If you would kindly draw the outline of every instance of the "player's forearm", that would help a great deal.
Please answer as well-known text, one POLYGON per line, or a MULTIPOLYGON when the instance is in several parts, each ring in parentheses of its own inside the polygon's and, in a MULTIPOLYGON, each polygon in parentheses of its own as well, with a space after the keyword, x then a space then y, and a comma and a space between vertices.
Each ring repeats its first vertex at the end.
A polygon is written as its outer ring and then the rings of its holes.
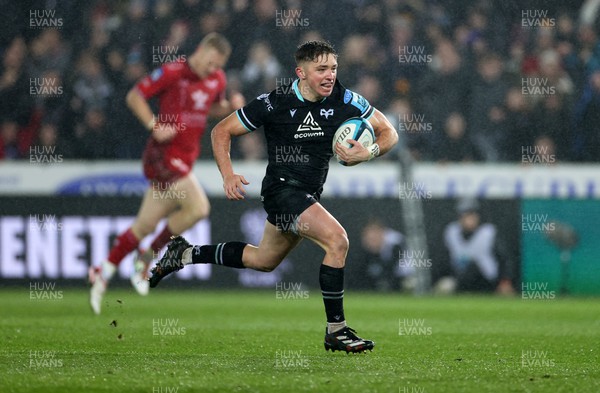
POLYGON ((213 128, 211 135, 211 140, 214 157, 218 168, 223 178, 233 174, 233 169, 230 156, 231 144, 231 136, 222 124, 222 121, 213 128))
POLYGON ((379 156, 383 155, 390 151, 394 147, 398 141, 398 134, 396 130, 383 114, 379 111, 377 109, 373 117, 373 125, 375 130, 376 136, 376 142, 379 147, 379 156))
POLYGON ((152 130, 156 121, 154 115, 150 106, 143 96, 134 88, 129 91, 126 97, 126 101, 127 105, 132 112, 148 130, 152 130))
POLYGON ((383 155, 390 151, 394 147, 398 141, 398 135, 396 130, 392 126, 391 128, 383 130, 377 138, 376 142, 379 147, 379 156, 383 155))

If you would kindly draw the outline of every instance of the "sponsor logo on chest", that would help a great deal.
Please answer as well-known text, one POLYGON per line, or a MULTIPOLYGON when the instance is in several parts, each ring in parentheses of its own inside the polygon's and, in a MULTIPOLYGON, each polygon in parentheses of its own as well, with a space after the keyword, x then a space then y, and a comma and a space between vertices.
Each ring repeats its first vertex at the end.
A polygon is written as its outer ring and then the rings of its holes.
POLYGON ((299 139, 319 137, 323 137, 325 134, 322 129, 320 125, 315 120, 310 110, 302 122, 298 127, 294 136, 295 139, 299 139))
POLYGON ((304 117, 301 123, 297 126, 294 137, 296 139, 314 138, 323 137, 330 134, 332 135, 335 130, 335 110, 332 108, 319 108, 310 110, 304 115, 301 108, 299 114, 296 108, 289 110, 290 120, 303 116, 304 117), (314 111, 316 115, 312 115, 314 111))

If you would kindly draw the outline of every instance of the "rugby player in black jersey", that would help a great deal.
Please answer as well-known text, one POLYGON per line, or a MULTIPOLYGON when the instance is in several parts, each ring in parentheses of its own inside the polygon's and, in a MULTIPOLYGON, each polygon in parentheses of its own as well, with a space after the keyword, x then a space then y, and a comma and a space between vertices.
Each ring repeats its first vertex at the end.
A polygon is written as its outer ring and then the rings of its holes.
POLYGON ((262 239, 258 246, 236 241, 211 245, 193 246, 180 236, 171 242, 166 253, 153 269, 149 285, 154 288, 163 277, 189 264, 208 263, 237 268, 248 268, 268 272, 276 268, 303 238, 311 239, 326 252, 320 268, 319 278, 327 319, 327 326, 324 345, 326 349, 359 352, 373 349, 375 342, 358 337, 355 331, 346 325, 343 306, 344 280, 344 267, 349 244, 346 232, 340 224, 319 202, 333 153, 331 147, 334 134, 343 121, 351 117, 360 116, 369 120, 374 128, 377 143, 367 148, 351 140, 352 149, 337 144, 335 148, 337 156, 351 166, 374 158, 389 151, 398 141, 398 133, 382 113, 370 105, 364 97, 345 88, 337 79, 337 53, 328 42, 312 41, 300 45, 295 53, 297 78, 292 84, 261 95, 217 124, 212 131, 212 141, 214 156, 223 179, 224 192, 229 200, 243 200, 245 195, 245 186, 249 184, 242 174, 234 172, 230 156, 231 138, 244 135, 262 126, 266 137, 268 153, 268 164, 261 191, 261 200, 268 215, 262 239), (291 151, 303 160, 285 160, 291 151))

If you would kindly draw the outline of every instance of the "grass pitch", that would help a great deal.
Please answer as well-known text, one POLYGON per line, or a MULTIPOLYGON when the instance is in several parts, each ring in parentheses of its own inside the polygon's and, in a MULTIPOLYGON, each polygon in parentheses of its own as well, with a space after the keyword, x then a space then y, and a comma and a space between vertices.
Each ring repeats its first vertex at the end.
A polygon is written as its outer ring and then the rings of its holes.
POLYGON ((38 299, 32 298, 29 288, 0 290, 1 317, 0 322, 0 392, 137 392, 160 393, 215 392, 384 392, 399 393, 438 392, 600 392, 600 308, 598 299, 525 300, 490 297, 415 298, 391 294, 369 294, 348 292, 345 299, 347 319, 360 335, 376 342, 375 351, 357 355, 326 352, 323 347, 324 311, 318 290, 311 290, 307 299, 284 300, 276 298, 275 291, 227 291, 215 292, 159 288, 143 299, 130 289, 109 291, 101 316, 93 316, 87 302, 87 290, 67 289, 38 299))

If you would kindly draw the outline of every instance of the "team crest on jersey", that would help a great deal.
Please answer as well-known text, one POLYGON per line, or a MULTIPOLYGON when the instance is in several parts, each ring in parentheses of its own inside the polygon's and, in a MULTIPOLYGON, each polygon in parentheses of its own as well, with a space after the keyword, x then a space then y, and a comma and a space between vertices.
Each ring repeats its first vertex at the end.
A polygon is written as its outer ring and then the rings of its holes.
POLYGON ((201 90, 197 90, 192 93, 191 92, 191 97, 194 102, 194 104, 193 108, 197 110, 202 110, 206 109, 207 103, 209 96, 209 94, 201 90))
POLYGON ((370 106, 368 102, 363 96, 348 89, 344 92, 344 98, 343 100, 345 104, 349 103, 359 109, 363 114, 370 106))
POLYGON ((334 114, 334 110, 332 109, 325 110, 324 108, 320 110, 320 115, 326 117, 324 118, 328 119, 328 117, 333 115, 334 114))
POLYGON ((163 70, 160 68, 158 68, 153 71, 150 76, 151 80, 155 81, 159 79, 163 74, 163 70))
POLYGON ((310 111, 309 111, 307 115, 303 121, 299 126, 296 132, 316 131, 320 131, 322 130, 318 123, 315 121, 310 111))
POLYGON ((348 104, 352 98, 353 94, 351 91, 347 89, 345 92, 344 96, 344 100, 343 98, 345 104, 348 104))

